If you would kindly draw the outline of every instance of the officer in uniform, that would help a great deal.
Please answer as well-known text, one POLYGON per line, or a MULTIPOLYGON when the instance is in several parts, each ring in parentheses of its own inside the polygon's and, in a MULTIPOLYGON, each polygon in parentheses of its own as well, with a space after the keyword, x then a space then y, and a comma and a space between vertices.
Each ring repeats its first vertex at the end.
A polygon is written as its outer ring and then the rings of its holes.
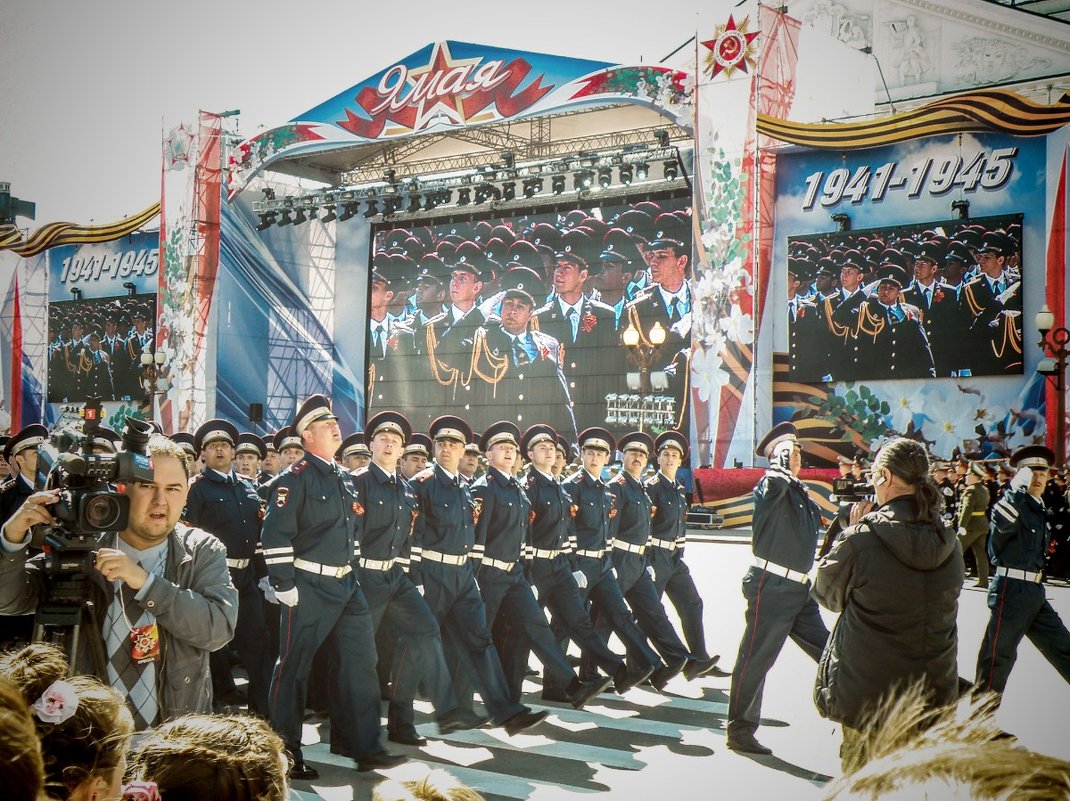
POLYGON ((250 432, 240 432, 234 456, 234 469, 237 474, 247 479, 255 487, 259 485, 258 478, 260 464, 266 454, 266 449, 260 437, 250 432))
POLYGON ((644 484, 652 506, 651 529, 646 551, 647 561, 652 571, 653 584, 658 596, 667 595, 679 616, 684 639, 692 659, 684 668, 684 675, 689 681, 702 675, 729 676, 717 666, 719 655, 710 656, 706 647, 703 619, 704 604, 683 556, 686 543, 686 523, 687 505, 684 487, 675 479, 680 466, 686 461, 688 450, 687 438, 680 431, 668 430, 659 435, 654 445, 659 471, 644 484))
POLYGON ((978 654, 975 690, 1003 693, 1016 658, 1018 646, 1024 636, 1031 641, 1066 681, 1070 682, 1070 633, 1047 599, 1042 581, 1049 536, 1044 504, 1041 499, 1055 461, 1053 452, 1045 446, 1031 445, 1019 449, 1011 456, 1011 465, 1017 471, 1008 490, 992 509, 988 551, 995 566, 995 574, 989 587, 988 600, 991 616, 978 654))
MULTIPOLYGON (((520 437, 520 430, 510 421, 500 421, 489 426, 481 438, 480 447, 487 455, 489 466, 487 472, 473 483, 472 493, 481 510, 476 526, 475 554, 480 563, 477 572, 480 591, 483 597, 488 621, 492 627, 500 617, 508 629, 503 638, 505 642, 521 641, 524 652, 533 651, 544 667, 546 679, 555 686, 565 687, 568 699, 577 710, 607 688, 611 679, 603 677, 587 682, 580 681, 555 638, 522 568, 521 557, 529 539, 531 504, 527 494, 513 474, 520 437)), ((513 700, 520 700, 525 672, 522 666, 504 656, 503 666, 509 667, 506 676, 513 700)))
MULTIPOLYGON (((250 480, 234 472, 233 463, 239 432, 231 422, 213 418, 200 426, 194 434, 194 447, 204 458, 206 468, 191 481, 184 517, 186 523, 215 535, 227 547, 227 563, 239 601, 238 614, 232 644, 248 674, 248 702, 251 713, 267 717, 268 712, 267 697, 271 666, 267 648, 269 639, 264 617, 258 580, 267 573, 262 554, 258 553, 261 512, 260 499, 250 480)), ((213 683, 213 695, 218 704, 235 704, 241 701, 230 670, 229 646, 212 653, 210 660, 213 683)))
MULTIPOLYGON (((459 417, 444 415, 431 422, 429 432, 434 444, 436 464, 415 476, 413 482, 419 505, 414 531, 410 572, 417 585, 422 585, 425 599, 445 635, 447 648, 471 681, 476 686, 491 717, 511 735, 537 724, 546 717, 546 712, 535 712, 511 699, 502 667, 489 630, 484 606, 469 559, 475 540, 475 529, 480 507, 472 497, 468 485, 461 481, 457 469, 464 446, 473 436, 470 427, 459 417)), ((463 706, 467 699, 458 698, 463 706)), ((400 669, 406 669, 405 658, 400 669)))
MULTIPOLYGON (((659 599, 652 580, 653 568, 648 564, 647 553, 653 507, 641 479, 654 445, 653 439, 643 432, 632 432, 623 436, 617 445, 622 454, 622 471, 608 481, 608 488, 615 496, 618 513, 613 519, 611 557, 618 583, 641 628, 669 666, 678 664, 680 670, 687 669, 694 660, 672 625, 659 599)), ((710 662, 706 665, 692 667, 688 674, 695 678, 716 663, 710 662)))
MULTIPOLYGON (((635 671, 654 669, 649 679, 660 690, 685 666, 683 661, 670 665, 663 664, 636 623, 614 574, 612 562, 607 550, 611 535, 611 521, 619 513, 614 495, 601 479, 601 471, 614 447, 612 435, 604 428, 592 427, 581 433, 578 441, 584 468, 562 483, 569 498, 574 531, 573 562, 577 582, 591 603, 593 618, 605 620, 624 644, 635 671)), ((558 627, 559 634, 565 633, 558 627)))
POLYGON ((194 445, 194 435, 187 432, 177 432, 171 436, 171 440, 180 446, 185 454, 185 458, 187 469, 191 479, 200 472, 201 468, 199 464, 199 455, 194 445))
POLYGON ((281 468, 281 458, 279 452, 274 444, 274 435, 267 434, 261 437, 264 447, 264 455, 261 460, 260 469, 257 479, 258 485, 263 485, 276 475, 281 468))
POLYGON ((728 713, 727 746, 741 753, 770 754, 771 750, 755 739, 766 675, 789 635, 816 663, 820 658, 829 635, 810 591, 809 571, 813 567, 816 545, 822 526, 820 511, 797 476, 801 466, 801 452, 795 426, 787 421, 774 427, 759 444, 756 453, 769 459, 770 467, 755 489, 752 544, 755 561, 743 578, 743 594, 746 599, 745 626, 732 675, 728 713))
POLYGON ((404 759, 383 750, 380 741, 379 699, 372 615, 352 567, 359 556, 361 516, 357 514, 357 500, 350 473, 334 463, 333 457, 343 440, 329 401, 324 395, 313 395, 300 406, 291 428, 301 439, 305 456, 271 482, 262 535, 270 579, 279 603, 285 606, 280 620, 280 649, 270 688, 271 722, 293 756, 292 779, 315 779, 319 773, 304 762, 300 744, 308 673, 316 650, 328 640, 338 664, 331 688, 331 743, 356 760, 359 771, 391 767, 404 759))
POLYGON ((396 465, 411 431, 409 421, 398 412, 384 411, 372 417, 365 426, 372 453, 372 463, 354 472, 353 482, 357 498, 357 515, 363 517, 363 531, 357 577, 371 611, 373 625, 378 633, 383 623, 392 635, 401 640, 401 649, 392 649, 391 685, 388 721, 388 740, 414 746, 426 745, 426 740, 416 732, 413 705, 418 686, 422 685, 438 714, 439 730, 444 733, 477 726, 487 721, 472 715, 457 714, 457 702, 445 658, 438 624, 420 593, 403 568, 408 565, 411 533, 418 513, 416 496, 409 482, 396 476, 396 465), (411 659, 408 670, 400 670, 401 653, 407 653, 411 659))
POLYGON ((304 454, 303 440, 292 426, 287 426, 274 433, 273 443, 280 456, 280 470, 292 465, 302 458, 304 454))
MULTIPOLYGON (((572 524, 571 500, 552 471, 557 455, 557 433, 547 424, 536 424, 525 430, 520 445, 532 464, 524 484, 530 505, 531 520, 528 547, 530 581, 536 590, 539 602, 552 616, 554 630, 575 642, 585 656, 613 678, 617 692, 622 693, 649 677, 653 664, 629 672, 623 659, 608 647, 606 639, 596 631, 585 607, 583 595, 575 577, 569 531, 572 524)), ((570 701, 567 686, 551 687, 544 684, 542 700, 570 701)), ((510 667, 527 665, 527 648, 511 649, 510 667)))
POLYGON ((987 550, 987 539, 990 525, 988 516, 989 500, 989 491, 984 482, 987 472, 981 462, 973 461, 969 466, 965 481, 965 488, 960 499, 956 528, 960 544, 964 554, 972 554, 977 579, 976 586, 988 588, 990 566, 987 550))
POLYGON ((400 465, 400 472, 403 478, 410 480, 418 473, 425 469, 431 457, 432 443, 429 437, 425 434, 417 432, 412 434, 405 445, 402 454, 400 465))
POLYGON ((859 365, 866 375, 893 378, 923 378, 936 376, 932 351, 922 323, 922 312, 915 306, 902 302, 901 290, 905 277, 905 271, 889 261, 881 267, 876 293, 860 306, 854 332, 860 347, 859 365))
POLYGON ((968 318, 969 329, 978 342, 970 348, 972 375, 1000 374, 1022 369, 1022 333, 1021 322, 1022 302, 1021 277, 1008 267, 1008 258, 1014 251, 1014 245, 1005 234, 993 231, 985 234, 977 251, 980 273, 965 284, 962 289, 963 312, 968 318))
POLYGON ((365 438, 365 432, 357 431, 345 438, 336 457, 343 467, 351 472, 367 467, 373 458, 365 438))
POLYGON ((0 488, 0 527, 8 520, 34 491, 38 457, 36 448, 48 438, 48 432, 44 425, 34 423, 23 428, 8 440, 3 449, 4 460, 11 466, 11 476, 0 488))

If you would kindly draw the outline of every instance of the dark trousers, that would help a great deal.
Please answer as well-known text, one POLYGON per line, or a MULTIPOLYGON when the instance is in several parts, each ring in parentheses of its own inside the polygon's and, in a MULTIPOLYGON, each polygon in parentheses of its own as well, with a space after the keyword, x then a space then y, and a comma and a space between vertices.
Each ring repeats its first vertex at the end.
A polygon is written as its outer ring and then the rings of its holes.
MULTIPOLYGON (((672 625, 659 598, 648 572, 644 556, 620 550, 612 552, 612 560, 617 572, 617 581, 628 605, 631 609, 640 628, 667 664, 675 664, 689 657, 689 652, 672 625)), ((603 628, 603 632, 608 638, 609 626, 600 615, 596 620, 596 626, 603 628)))
POLYGON ((766 677, 789 636, 817 663, 830 634, 821 618, 817 604, 810 595, 810 586, 751 567, 743 579, 743 594, 748 603, 745 613, 745 628, 732 674, 728 714, 728 735, 753 733, 759 725, 762 699, 766 677))
POLYGON ((388 719, 388 730, 395 733, 415 733, 413 702, 421 685, 440 718, 457 707, 452 680, 446 662, 438 623, 424 599, 400 566, 395 565, 388 571, 362 569, 358 571, 360 585, 365 595, 377 636, 383 627, 392 633, 396 644, 391 650, 390 682, 391 686, 388 719))
MULTIPOLYGON (((544 675, 550 683, 566 687, 576 676, 552 631, 545 614, 535 597, 535 593, 517 564, 512 571, 507 572, 491 566, 481 566, 477 572, 480 590, 483 597, 487 616, 493 628, 500 619, 505 623, 507 633, 503 639, 509 642, 508 648, 521 647, 526 654, 533 651, 544 668, 544 675)), ((516 659, 505 657, 502 661, 511 699, 519 702, 527 664, 518 664, 516 659)))
POLYGON ((295 760, 302 760, 301 735, 309 673, 315 653, 325 642, 338 661, 329 687, 331 740, 356 758, 381 752, 379 694, 375 671, 376 657, 372 620, 368 605, 353 573, 341 579, 317 575, 298 570, 295 577, 300 599, 296 607, 282 607, 280 625, 280 654, 274 670, 270 691, 271 725, 283 740, 295 760))
POLYGON ((263 610, 262 596, 252 566, 239 569, 231 568, 230 573, 232 581, 239 594, 238 605, 238 615, 232 640, 228 645, 212 653, 210 659, 214 694, 217 699, 234 688, 228 651, 232 648, 237 651, 238 656, 248 675, 248 699, 250 712, 266 717, 269 713, 268 694, 272 669, 272 658, 269 654, 270 640, 263 610))
MULTIPOLYGON (((624 644, 630 662, 637 667, 657 666, 661 664, 659 656, 651 647, 645 635, 636 623, 614 574, 608 556, 600 559, 578 556, 574 562, 587 578, 588 585, 585 591, 585 599, 591 602, 591 618, 605 620, 609 627, 624 644)), ((554 618, 554 629, 560 639, 566 638, 567 632, 554 618)))
POLYGON ((1045 597, 1045 587, 1041 584, 996 575, 992 581, 988 595, 988 604, 991 614, 978 656, 976 680, 976 689, 1003 692, 1016 659, 1018 645, 1023 637, 1027 637, 1056 669, 1066 682, 1070 682, 1070 633, 1045 597))
MULTIPOLYGON (((495 723, 500 724, 524 710, 523 706, 511 700, 502 667, 488 627, 484 605, 471 566, 467 563, 457 566, 425 561, 420 566, 425 599, 442 632, 444 648, 460 707, 465 709, 470 703, 471 692, 464 698, 464 686, 457 679, 463 669, 468 681, 479 691, 485 707, 495 723)), ((402 657, 402 670, 410 657, 402 657)))
POLYGON ((666 595, 674 606, 680 619, 683 638, 692 657, 701 660, 709 658, 706 646, 703 617, 703 602, 687 565, 678 551, 672 551, 652 546, 647 549, 650 564, 654 567, 654 587, 659 596, 666 595))

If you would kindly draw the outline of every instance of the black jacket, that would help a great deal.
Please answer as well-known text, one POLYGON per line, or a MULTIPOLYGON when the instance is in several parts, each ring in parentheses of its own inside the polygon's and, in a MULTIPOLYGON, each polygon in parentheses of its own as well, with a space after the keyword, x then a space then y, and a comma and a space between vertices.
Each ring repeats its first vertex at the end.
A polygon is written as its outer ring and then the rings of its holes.
POLYGON ((814 700, 823 717, 860 729, 883 696, 922 678, 934 705, 950 704, 958 695, 957 628, 958 599, 964 576, 964 561, 953 529, 914 522, 914 500, 908 497, 895 499, 865 516, 860 523, 847 529, 817 567, 812 593, 817 601, 831 611, 840 613, 820 661, 814 700))

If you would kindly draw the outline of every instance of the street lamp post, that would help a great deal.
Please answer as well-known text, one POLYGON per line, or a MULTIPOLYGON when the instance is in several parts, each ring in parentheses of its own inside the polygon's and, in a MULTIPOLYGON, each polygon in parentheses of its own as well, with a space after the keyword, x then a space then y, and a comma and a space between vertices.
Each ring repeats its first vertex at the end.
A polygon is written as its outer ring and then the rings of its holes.
MULTIPOLYGON (((622 338, 625 345, 634 353, 636 361, 639 367, 639 390, 642 400, 646 401, 653 393, 650 370, 656 352, 665 341, 667 333, 659 321, 654 324, 644 337, 632 322, 623 333, 622 338)), ((643 431, 645 403, 641 403, 639 418, 639 430, 643 431)))
POLYGON ((1065 448, 1065 378, 1070 350, 1067 346, 1070 341, 1070 331, 1065 327, 1054 327, 1054 315, 1045 304, 1035 316, 1035 325, 1041 336, 1038 344, 1046 356, 1038 363, 1037 371, 1051 381, 1056 393, 1056 420, 1054 449, 1056 464, 1060 467, 1064 464, 1066 455, 1065 448))
POLYGON ((165 350, 158 350, 154 352, 145 351, 140 354, 140 361, 142 368, 142 385, 146 393, 149 417, 155 417, 155 400, 158 394, 166 393, 170 387, 170 382, 164 375, 166 368, 167 354, 165 350))

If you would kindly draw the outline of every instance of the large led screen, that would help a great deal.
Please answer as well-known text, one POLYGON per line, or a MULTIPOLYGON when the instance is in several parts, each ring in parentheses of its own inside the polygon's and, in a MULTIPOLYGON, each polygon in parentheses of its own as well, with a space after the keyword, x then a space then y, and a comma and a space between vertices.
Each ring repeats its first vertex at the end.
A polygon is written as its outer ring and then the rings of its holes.
POLYGON ((505 217, 378 229, 373 246, 368 341, 368 415, 387 408, 406 412, 417 431, 441 414, 461 414, 478 433, 495 420, 513 420, 521 429, 538 422, 549 423, 570 439, 589 426, 606 426, 617 434, 641 427, 654 433, 671 427, 688 431, 686 400, 692 297, 690 287, 692 243, 689 198, 678 196, 505 217))
POLYGON ((925 378, 949 378, 1022 373, 1022 307, 1024 268, 1021 260, 1022 214, 1017 214, 790 237, 788 241, 787 290, 786 308, 791 379, 806 382, 925 378))

